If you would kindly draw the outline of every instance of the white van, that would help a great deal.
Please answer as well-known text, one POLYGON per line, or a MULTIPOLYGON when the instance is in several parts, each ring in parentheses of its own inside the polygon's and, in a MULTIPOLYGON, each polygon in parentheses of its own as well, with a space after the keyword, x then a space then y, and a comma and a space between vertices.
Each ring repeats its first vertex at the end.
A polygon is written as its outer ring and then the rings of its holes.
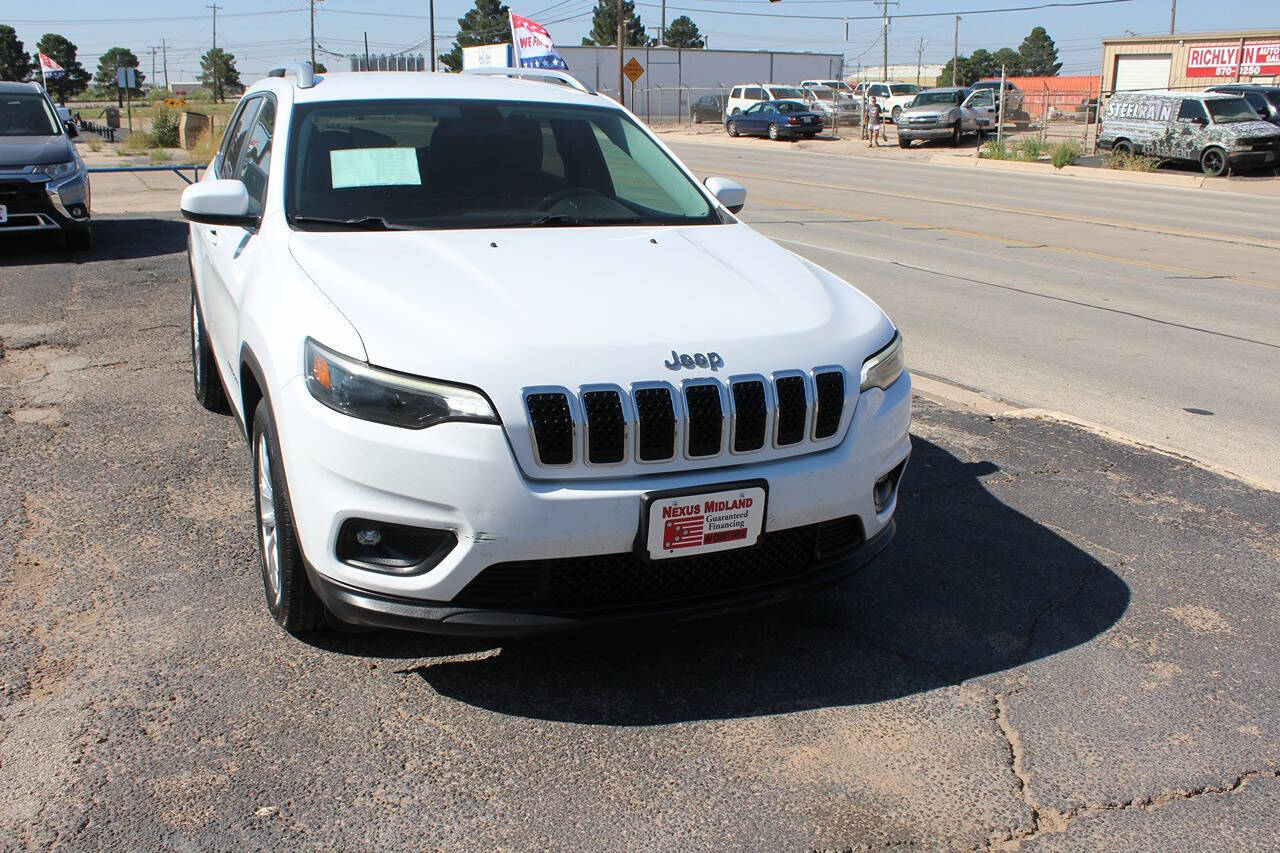
POLYGON ((770 83, 749 83, 734 86, 730 93, 726 106, 726 115, 738 114, 756 103, 764 101, 793 100, 805 102, 804 92, 802 88, 794 85, 770 83))

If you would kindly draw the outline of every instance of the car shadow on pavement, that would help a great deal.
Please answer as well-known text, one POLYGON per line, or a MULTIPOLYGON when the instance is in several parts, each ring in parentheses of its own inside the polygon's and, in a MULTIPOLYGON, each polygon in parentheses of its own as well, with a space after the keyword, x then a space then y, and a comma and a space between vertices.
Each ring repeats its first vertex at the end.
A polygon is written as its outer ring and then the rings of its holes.
POLYGON ((409 670, 442 695, 496 712, 546 720, 612 725, 645 725, 772 714, 890 700, 997 672, 1086 643, 1115 623, 1128 607, 1129 589, 1121 578, 1072 543, 993 496, 980 479, 998 471, 991 462, 967 463, 917 436, 898 511, 898 536, 882 555, 849 582, 806 601, 696 623, 512 642, 487 656, 459 657, 485 645, 450 642, 431 647, 436 659, 409 670))
POLYGON ((188 227, 184 220, 149 217, 114 217, 110 218, 95 218, 93 224, 93 250, 82 252, 65 249, 61 235, 20 237, 15 234, 0 234, 0 266, 45 264, 52 265, 69 265, 102 260, 126 260, 152 257, 186 251, 188 227))

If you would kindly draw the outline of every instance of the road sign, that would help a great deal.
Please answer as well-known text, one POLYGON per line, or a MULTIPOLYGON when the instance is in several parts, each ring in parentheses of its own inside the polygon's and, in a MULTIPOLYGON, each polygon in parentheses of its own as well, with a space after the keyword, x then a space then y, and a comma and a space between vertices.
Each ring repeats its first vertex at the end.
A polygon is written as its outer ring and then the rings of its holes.
POLYGON ((623 68, 624 73, 633 84, 644 74, 644 68, 633 56, 623 68))
POLYGON ((136 69, 128 67, 117 67, 117 82, 118 88, 125 89, 134 89, 138 88, 138 81, 136 69))
POLYGON ((170 97, 163 100, 166 108, 174 109, 177 108, 182 108, 186 106, 186 102, 185 98, 179 97, 170 97))

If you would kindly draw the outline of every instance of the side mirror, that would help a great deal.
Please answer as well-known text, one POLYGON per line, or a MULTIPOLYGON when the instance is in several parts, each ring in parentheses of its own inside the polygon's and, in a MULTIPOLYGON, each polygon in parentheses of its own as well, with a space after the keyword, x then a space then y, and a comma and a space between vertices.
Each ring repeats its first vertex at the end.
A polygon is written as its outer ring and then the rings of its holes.
POLYGON ((69 120, 64 122, 64 128, 69 138, 75 138, 79 136, 79 132, 73 121, 69 120))
POLYGON ((259 223, 259 217, 248 214, 250 201, 246 186, 242 181, 233 179, 217 179, 198 182, 186 188, 181 196, 180 211, 187 220, 203 224, 253 227, 259 223))
POLYGON ((741 211, 745 205, 748 190, 740 184, 730 179, 719 177, 709 177, 703 182, 706 187, 726 209, 735 214, 741 211))

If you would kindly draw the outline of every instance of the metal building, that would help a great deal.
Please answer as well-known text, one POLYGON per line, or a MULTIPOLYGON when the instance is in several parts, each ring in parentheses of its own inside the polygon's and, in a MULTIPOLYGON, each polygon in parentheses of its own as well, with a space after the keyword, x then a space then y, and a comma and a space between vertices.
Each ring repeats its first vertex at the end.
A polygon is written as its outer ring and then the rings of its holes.
POLYGON ((1184 33, 1167 36, 1134 36, 1103 39, 1102 84, 1104 92, 1156 89, 1174 89, 1195 91, 1220 83, 1239 82, 1280 83, 1280 29, 1195 34, 1184 33))

